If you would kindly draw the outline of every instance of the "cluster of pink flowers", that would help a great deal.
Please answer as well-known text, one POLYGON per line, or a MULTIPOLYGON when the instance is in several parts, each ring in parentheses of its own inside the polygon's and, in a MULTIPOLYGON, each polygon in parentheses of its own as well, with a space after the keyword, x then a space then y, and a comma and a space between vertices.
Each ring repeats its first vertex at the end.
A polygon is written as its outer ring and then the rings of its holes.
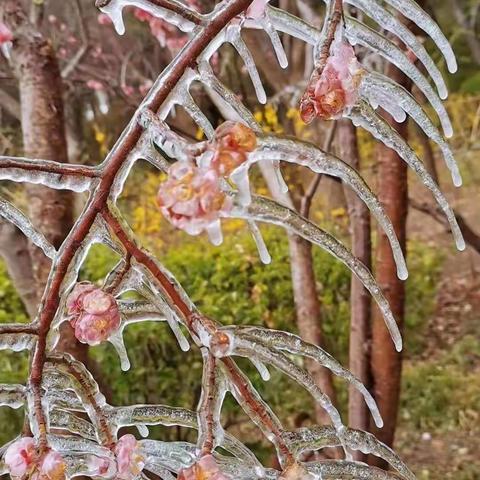
POLYGON ((339 118, 353 106, 358 97, 358 90, 364 70, 357 60, 353 47, 342 38, 336 38, 332 44, 328 60, 320 76, 313 76, 301 102, 300 109, 301 118, 305 123, 309 123, 316 117, 326 120, 339 118))
POLYGON ((157 196, 157 200, 163 214, 173 225, 192 235, 197 235, 231 209, 233 201, 222 191, 220 179, 229 176, 233 170, 246 161, 249 153, 256 148, 256 137, 253 131, 241 123, 233 122, 225 122, 216 131, 215 138, 207 147, 207 151, 212 155, 208 166, 198 166, 192 161, 178 161, 169 168, 167 180, 161 184, 157 196))
POLYGON ((130 434, 126 434, 119 439, 115 446, 113 451, 115 455, 115 462, 104 458, 92 456, 89 462, 89 466, 90 474, 96 476, 101 477, 106 476, 113 465, 116 472, 115 478, 121 480, 132 480, 138 477, 145 466, 145 458, 141 453, 139 444, 135 437, 130 434))
POLYGON ((67 300, 67 310, 70 317, 70 322, 74 330, 76 338, 81 342, 91 345, 96 345, 110 337, 120 326, 120 313, 114 297, 108 293, 88 282, 82 282, 75 285, 67 300))
POLYGON ((162 47, 167 47, 170 51, 175 52, 179 50, 184 46, 188 39, 187 35, 180 32, 176 27, 161 19, 155 17, 149 13, 137 7, 134 12, 135 17, 140 21, 148 23, 151 33, 158 41, 162 47))
POLYGON ((215 459, 212 455, 205 455, 197 462, 187 469, 180 470, 177 480, 231 480, 231 478, 220 471, 215 459))
POLYGON ((32 480, 64 480, 66 465, 61 455, 57 452, 53 450, 48 451, 42 458, 39 457, 33 437, 23 437, 10 445, 5 453, 4 460, 11 476, 14 479, 30 478, 32 480))

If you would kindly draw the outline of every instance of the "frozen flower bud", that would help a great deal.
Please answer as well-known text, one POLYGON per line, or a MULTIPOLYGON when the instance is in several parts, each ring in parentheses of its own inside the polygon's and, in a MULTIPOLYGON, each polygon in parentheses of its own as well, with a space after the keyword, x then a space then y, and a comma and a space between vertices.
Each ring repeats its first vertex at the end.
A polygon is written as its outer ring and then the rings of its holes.
POLYGON ((4 22, 0 22, 0 45, 2 45, 6 43, 11 42, 13 38, 13 35, 11 31, 4 22))
POLYGON ((123 480, 131 480, 139 476, 145 465, 145 460, 143 455, 141 454, 138 442, 134 436, 130 434, 126 434, 119 439, 114 450, 117 462, 117 478, 123 480))
POLYGON ((47 453, 41 462, 39 468, 39 480, 64 480, 66 467, 65 462, 62 456, 57 452, 52 450, 47 453))
POLYGON ((235 169, 247 160, 247 157, 245 153, 241 151, 229 150, 217 150, 214 155, 211 161, 211 167, 215 170, 217 174, 225 177, 229 176, 235 169))
POLYGON ((255 133, 252 129, 240 122, 226 121, 217 128, 215 132, 215 141, 220 149, 224 149, 247 152, 251 152, 256 148, 257 140, 255 133))
POLYGON ((31 437, 23 437, 10 445, 7 449, 4 458, 5 464, 12 478, 22 478, 35 467, 36 455, 36 448, 34 439, 31 437))
POLYGON ((83 282, 76 285, 70 294, 67 299, 67 310, 70 316, 70 322, 74 330, 75 336, 80 342, 92 345, 96 345, 109 338, 120 326, 120 313, 114 296, 108 293, 88 282, 83 282))
POLYGON ((228 476, 221 472, 214 457, 211 455, 205 455, 197 462, 190 467, 180 471, 177 480, 231 480, 231 477, 228 476))
POLYGON ((218 220, 222 213, 228 211, 231 207, 231 202, 221 189, 217 173, 212 170, 199 168, 190 162, 180 161, 172 165, 168 171, 168 179, 160 185, 157 197, 157 201, 164 216, 176 227, 184 230, 191 235, 198 235, 214 222, 218 220))
POLYGON ((331 46, 330 55, 323 70, 320 75, 313 76, 300 104, 300 113, 303 121, 308 124, 316 117, 326 120, 337 119, 347 112, 355 103, 358 97, 358 88, 364 72, 355 55, 353 47, 337 35, 331 46))
POLYGON ((111 477, 110 471, 113 470, 115 473, 116 467, 110 459, 102 457, 98 457, 92 454, 89 458, 87 465, 89 476, 102 477, 111 477))

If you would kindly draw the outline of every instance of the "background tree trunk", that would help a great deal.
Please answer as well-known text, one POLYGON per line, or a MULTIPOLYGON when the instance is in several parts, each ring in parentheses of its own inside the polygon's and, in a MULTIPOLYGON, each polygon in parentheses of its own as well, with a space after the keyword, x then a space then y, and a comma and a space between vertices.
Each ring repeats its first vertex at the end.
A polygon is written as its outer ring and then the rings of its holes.
MULTIPOLYGON (((43 37, 29 21, 26 13, 17 0, 6 0, 2 6, 3 19, 15 34, 12 52, 12 65, 19 84, 22 131, 23 137, 24 154, 28 157, 54 160, 60 162, 68 162, 62 92, 62 82, 54 50, 51 42, 43 37)), ((28 198, 28 213, 34 224, 56 248, 60 246, 73 225, 73 194, 67 191, 55 190, 37 185, 27 184, 26 191, 28 198)), ((34 275, 37 282, 37 288, 40 296, 48 277, 51 263, 41 250, 31 244, 30 249, 34 275)), ((58 348, 63 351, 67 351, 83 362, 87 361, 87 346, 76 341, 70 326, 64 322, 58 348)))
MULTIPOLYGON (((399 402, 402 359, 401 353, 396 352, 380 311, 375 307, 373 311, 372 329, 371 367, 373 384, 373 393, 378 404, 385 423, 383 429, 378 429, 371 420, 371 431, 385 444, 392 446, 394 439, 399 402)), ((404 253, 406 245, 406 225, 408 209, 408 197, 407 164, 392 150, 379 143, 377 147, 378 173, 378 196, 392 222, 404 253)), ((401 332, 403 329, 405 301, 405 283, 397 278, 395 264, 387 237, 381 230, 377 228, 376 271, 376 278, 388 301, 401 332)), ((410 85, 406 77, 394 67, 389 64, 387 75, 398 83, 409 89, 410 85)), ((407 140, 409 123, 396 124, 390 116, 384 115, 388 122, 397 129, 400 135, 407 140)), ((385 463, 374 456, 370 456, 370 464, 386 467, 385 463)))
MULTIPOLYGON (((349 349, 349 368, 363 383, 369 390, 371 385, 370 358, 371 326, 371 298, 369 293, 355 275, 351 276, 351 311, 349 349)), ((350 227, 352 242, 352 253, 358 258, 370 269, 372 262, 370 213, 367 206, 356 195, 350 188, 344 187, 350 222, 350 227)), ((343 120, 339 122, 339 128, 337 137, 341 158, 358 171, 360 170, 360 158, 358 146, 356 129, 350 121, 343 120)), ((367 431, 369 430, 370 414, 361 394, 356 388, 349 386, 348 418, 350 427, 367 431)), ((354 452, 354 458, 361 461, 365 461, 367 456, 359 452, 354 452)))

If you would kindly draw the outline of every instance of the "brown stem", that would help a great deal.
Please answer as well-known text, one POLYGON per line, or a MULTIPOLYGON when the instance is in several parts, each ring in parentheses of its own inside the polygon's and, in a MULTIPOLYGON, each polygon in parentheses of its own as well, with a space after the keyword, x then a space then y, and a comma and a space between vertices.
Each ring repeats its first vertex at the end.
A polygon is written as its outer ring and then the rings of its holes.
POLYGON ((0 324, 0 335, 5 334, 13 334, 17 333, 38 335, 38 327, 34 324, 0 324))
POLYGON ((108 285, 104 290, 109 293, 113 292, 118 288, 125 276, 131 268, 131 259, 132 255, 128 251, 125 256, 121 270, 116 274, 111 284, 108 285))
POLYGON ((215 403, 216 381, 216 359, 211 353, 207 353, 204 358, 204 371, 202 401, 199 410, 200 419, 199 423, 205 431, 202 431, 203 441, 200 447, 201 449, 202 455, 207 455, 212 453, 214 447, 215 431, 215 424, 214 413, 215 403))
MULTIPOLYGON (((101 175, 101 180, 81 218, 74 226, 63 244, 62 252, 58 259, 49 283, 49 288, 44 297, 40 306, 39 337, 34 351, 29 381, 34 395, 34 412, 39 428, 39 449, 42 454, 47 450, 46 421, 42 406, 40 389, 46 356, 46 339, 60 302, 60 292, 66 274, 79 246, 90 230, 98 214, 105 209, 111 190, 117 175, 140 138, 143 130, 138 123, 138 118, 135 114, 124 133, 111 151, 101 175)), ((190 42, 188 46, 178 56, 171 70, 163 77, 161 86, 157 89, 153 89, 149 96, 145 99, 144 108, 156 111, 163 103, 182 77, 186 70, 194 64, 197 58, 229 21, 242 12, 251 4, 253 0, 235 0, 211 18, 209 22, 190 42)), ((163 287, 172 292, 172 299, 179 310, 189 315, 188 307, 166 278, 162 275, 163 287)), ((151 258, 139 249, 128 239, 128 243, 135 248, 134 256, 147 264, 147 268, 158 274, 162 273, 156 264, 151 258)))
POLYGON ((100 172, 95 168, 82 165, 64 164, 50 161, 45 165, 45 161, 36 159, 20 159, 13 157, 6 157, 0 156, 0 170, 13 168, 27 171, 47 173, 69 176, 76 176, 81 177, 96 178, 100 176, 100 172))

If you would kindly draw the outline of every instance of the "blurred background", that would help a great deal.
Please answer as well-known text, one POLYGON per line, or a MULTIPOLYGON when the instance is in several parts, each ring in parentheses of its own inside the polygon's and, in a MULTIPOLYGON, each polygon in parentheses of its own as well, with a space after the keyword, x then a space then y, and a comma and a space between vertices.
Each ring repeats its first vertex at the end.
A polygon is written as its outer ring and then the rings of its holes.
MULTIPOLYGON (((216 248, 203 237, 194 238, 171 228, 158 211, 155 198, 162 176, 146 162, 139 162, 130 177, 121 200, 122 209, 139 238, 171 270, 203 312, 224 324, 254 324, 295 332, 321 345, 356 373, 373 391, 387 422, 384 431, 375 430, 360 399, 321 369, 313 372, 353 427, 370 430, 396 449, 421 480, 447 479, 468 480, 480 479, 480 217, 480 174, 476 167, 480 151, 480 0, 425 0, 420 3, 441 26, 457 54, 460 69, 454 76, 447 73, 441 53, 429 40, 424 44, 444 74, 451 93, 445 103, 456 131, 450 142, 465 181, 461 188, 453 187, 439 151, 411 121, 396 127, 421 157, 454 207, 468 243, 466 251, 457 253, 450 234, 429 193, 394 154, 346 122, 315 122, 307 127, 299 118, 298 102, 312 69, 311 50, 301 42, 286 36, 281 37, 291 65, 285 71, 279 68, 263 33, 251 31, 243 36, 252 51, 268 93, 267 105, 260 105, 240 58, 232 48, 222 47, 211 63, 216 73, 252 111, 266 132, 294 136, 318 144, 358 168, 385 205, 406 248, 410 277, 405 283, 397 279, 387 244, 368 214, 339 181, 290 166, 281 167, 298 210, 349 246, 376 274, 404 331, 405 347, 402 357, 394 352, 380 316, 368 297, 338 260, 277 228, 262 228, 273 262, 263 266, 244 222, 223 221, 225 242, 216 248)), ((26 156, 95 165, 102 161, 154 80, 187 41, 179 30, 137 9, 126 9, 127 34, 119 38, 107 17, 99 14, 91 0, 38 0, 17 2, 24 13, 13 31, 21 39, 0 58, 0 155, 26 156)), ((120 371, 118 359, 110 345, 87 349, 68 337, 63 346, 91 365, 112 404, 161 403, 196 408, 202 365, 198 351, 182 352, 164 325, 144 324, 130 327, 125 336, 132 367, 126 374, 120 371)), ((0 322, 27 321, 34 314, 48 266, 15 228, 0 220, 0 322)), ((59 244, 86 200, 82 195, 53 197, 41 188, 2 182, 0 193, 26 212, 54 243, 59 244)), ((266 384, 253 369, 245 365, 258 388, 289 429, 326 421, 322 411, 317 411, 309 395, 277 372, 266 384)), ((268 463, 273 451, 232 400, 227 400, 223 423, 268 463)), ((117 259, 108 249, 98 247, 90 252, 81 275, 100 284, 117 259)), ((27 381, 27 355, 0 352, 0 383, 27 381)), ((316 25, 322 25, 323 3, 315 0, 272 0, 271 5, 283 7, 316 25)), ((192 96, 215 127, 223 121, 216 97, 199 85, 192 90, 192 96)), ((22 428, 23 412, 1 408, 0 413, 0 445, 15 437, 22 428)), ((192 141, 203 140, 204 134, 179 107, 168 120, 173 129, 192 141)), ((408 89, 410 83, 376 56, 360 49, 356 50, 365 66, 391 74, 408 89)), ((178 429, 151 428, 152 437, 191 441, 193 433, 178 429)), ((268 195, 267 186, 258 170, 252 170, 256 192, 268 195)), ((185 1, 198 11, 208 11, 214 3, 210 0, 185 1)), ((0 18, 11 0, 1 0, 0 18)), ((377 28, 353 8, 350 13, 377 28)), ((412 94, 423 104, 422 94, 413 88, 412 94)), ((409 25, 420 39, 423 31, 409 25)))

